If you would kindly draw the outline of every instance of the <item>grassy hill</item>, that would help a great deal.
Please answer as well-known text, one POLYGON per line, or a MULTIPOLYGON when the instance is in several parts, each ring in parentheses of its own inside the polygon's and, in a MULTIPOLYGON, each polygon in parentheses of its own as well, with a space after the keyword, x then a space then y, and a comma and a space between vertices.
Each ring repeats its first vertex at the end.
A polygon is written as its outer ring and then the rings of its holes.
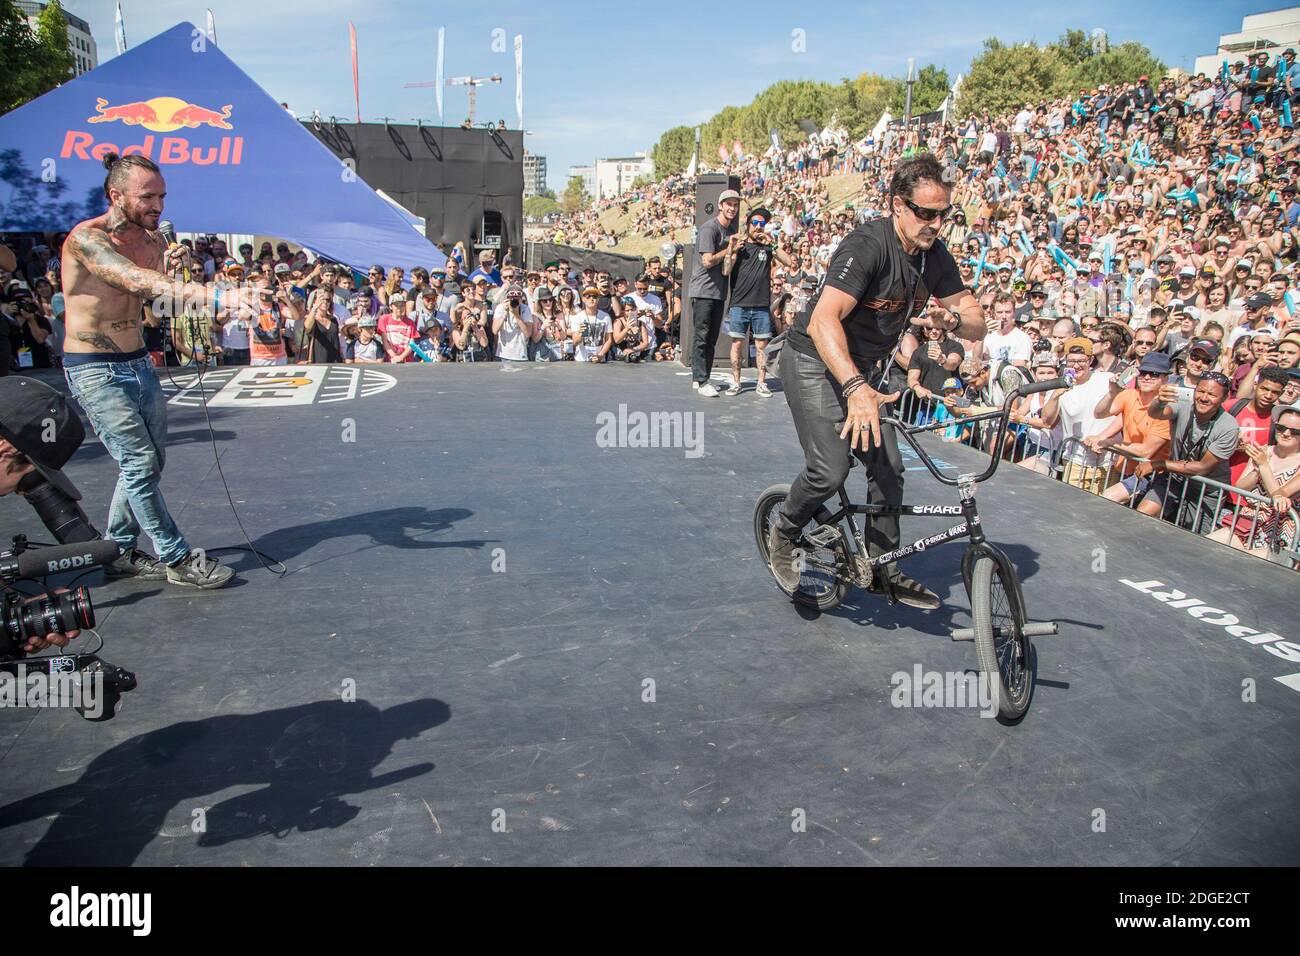
MULTIPOLYGON (((627 214, 622 214, 616 207, 606 211, 600 215, 601 225, 619 237, 619 245, 612 251, 627 255, 646 257, 657 254, 665 238, 626 235, 642 203, 632 203, 627 214)), ((828 211, 836 212, 862 195, 861 185, 863 178, 861 174, 848 173, 827 177, 822 180, 829 192, 831 199, 828 211)), ((677 231, 673 238, 680 243, 690 242, 692 228, 686 227, 677 231)), ((745 208, 749 209, 750 203, 745 203, 745 208)))

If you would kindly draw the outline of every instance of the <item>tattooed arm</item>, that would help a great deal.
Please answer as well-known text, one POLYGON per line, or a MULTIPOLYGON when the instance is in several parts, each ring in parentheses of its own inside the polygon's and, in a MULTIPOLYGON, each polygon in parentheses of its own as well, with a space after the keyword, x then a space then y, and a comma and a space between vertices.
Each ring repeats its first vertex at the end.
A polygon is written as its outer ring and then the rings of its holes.
MULTIPOLYGON (((203 284, 174 281, 159 271, 141 267, 116 251, 106 233, 99 229, 85 228, 72 232, 65 241, 65 253, 73 256, 95 277, 113 287, 145 299, 169 295, 182 302, 188 298, 202 302, 210 308, 211 292, 203 284)), ((158 261, 161 266, 161 254, 158 261)))

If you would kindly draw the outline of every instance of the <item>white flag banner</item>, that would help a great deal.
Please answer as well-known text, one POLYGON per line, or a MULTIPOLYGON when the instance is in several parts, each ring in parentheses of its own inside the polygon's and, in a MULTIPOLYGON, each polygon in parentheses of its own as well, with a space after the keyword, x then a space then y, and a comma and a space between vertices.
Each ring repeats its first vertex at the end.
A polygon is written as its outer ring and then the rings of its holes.
POLYGON ((209 40, 214 46, 217 45, 217 40, 215 28, 215 20, 214 15, 211 9, 207 9, 207 27, 206 31, 209 40))
POLYGON ((516 92, 515 97, 518 122, 518 128, 523 131, 523 40, 522 35, 516 35, 514 39, 516 74, 516 92))
POLYGON ((124 20, 120 1, 116 5, 115 28, 115 41, 117 54, 120 55, 126 52, 127 46, 124 24, 124 20))
POLYGON ((441 125, 443 121, 444 51, 445 28, 440 27, 438 33, 436 59, 436 81, 435 86, 436 102, 439 124, 441 125))

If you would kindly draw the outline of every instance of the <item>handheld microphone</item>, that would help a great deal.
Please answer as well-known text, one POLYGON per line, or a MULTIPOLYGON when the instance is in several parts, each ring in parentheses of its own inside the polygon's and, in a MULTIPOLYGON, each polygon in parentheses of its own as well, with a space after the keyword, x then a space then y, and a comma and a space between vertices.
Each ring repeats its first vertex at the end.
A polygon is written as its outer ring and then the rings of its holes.
POLYGON ((75 570, 82 570, 112 562, 120 556, 120 549, 114 541, 101 539, 96 541, 77 544, 32 549, 13 556, 0 557, 0 580, 11 581, 25 578, 30 579, 75 570))
POLYGON ((173 223, 167 220, 163 220, 159 222, 158 230, 160 234, 169 247, 176 245, 176 235, 173 223))

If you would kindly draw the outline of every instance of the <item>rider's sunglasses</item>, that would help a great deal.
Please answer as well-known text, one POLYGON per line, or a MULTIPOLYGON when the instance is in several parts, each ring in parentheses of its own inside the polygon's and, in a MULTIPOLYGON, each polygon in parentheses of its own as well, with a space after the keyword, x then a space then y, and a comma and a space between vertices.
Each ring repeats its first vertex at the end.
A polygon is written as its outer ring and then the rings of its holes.
POLYGON ((951 214, 954 208, 952 204, 942 209, 936 209, 920 206, 907 198, 903 198, 903 202, 913 213, 918 218, 926 222, 930 222, 944 218, 951 214))

